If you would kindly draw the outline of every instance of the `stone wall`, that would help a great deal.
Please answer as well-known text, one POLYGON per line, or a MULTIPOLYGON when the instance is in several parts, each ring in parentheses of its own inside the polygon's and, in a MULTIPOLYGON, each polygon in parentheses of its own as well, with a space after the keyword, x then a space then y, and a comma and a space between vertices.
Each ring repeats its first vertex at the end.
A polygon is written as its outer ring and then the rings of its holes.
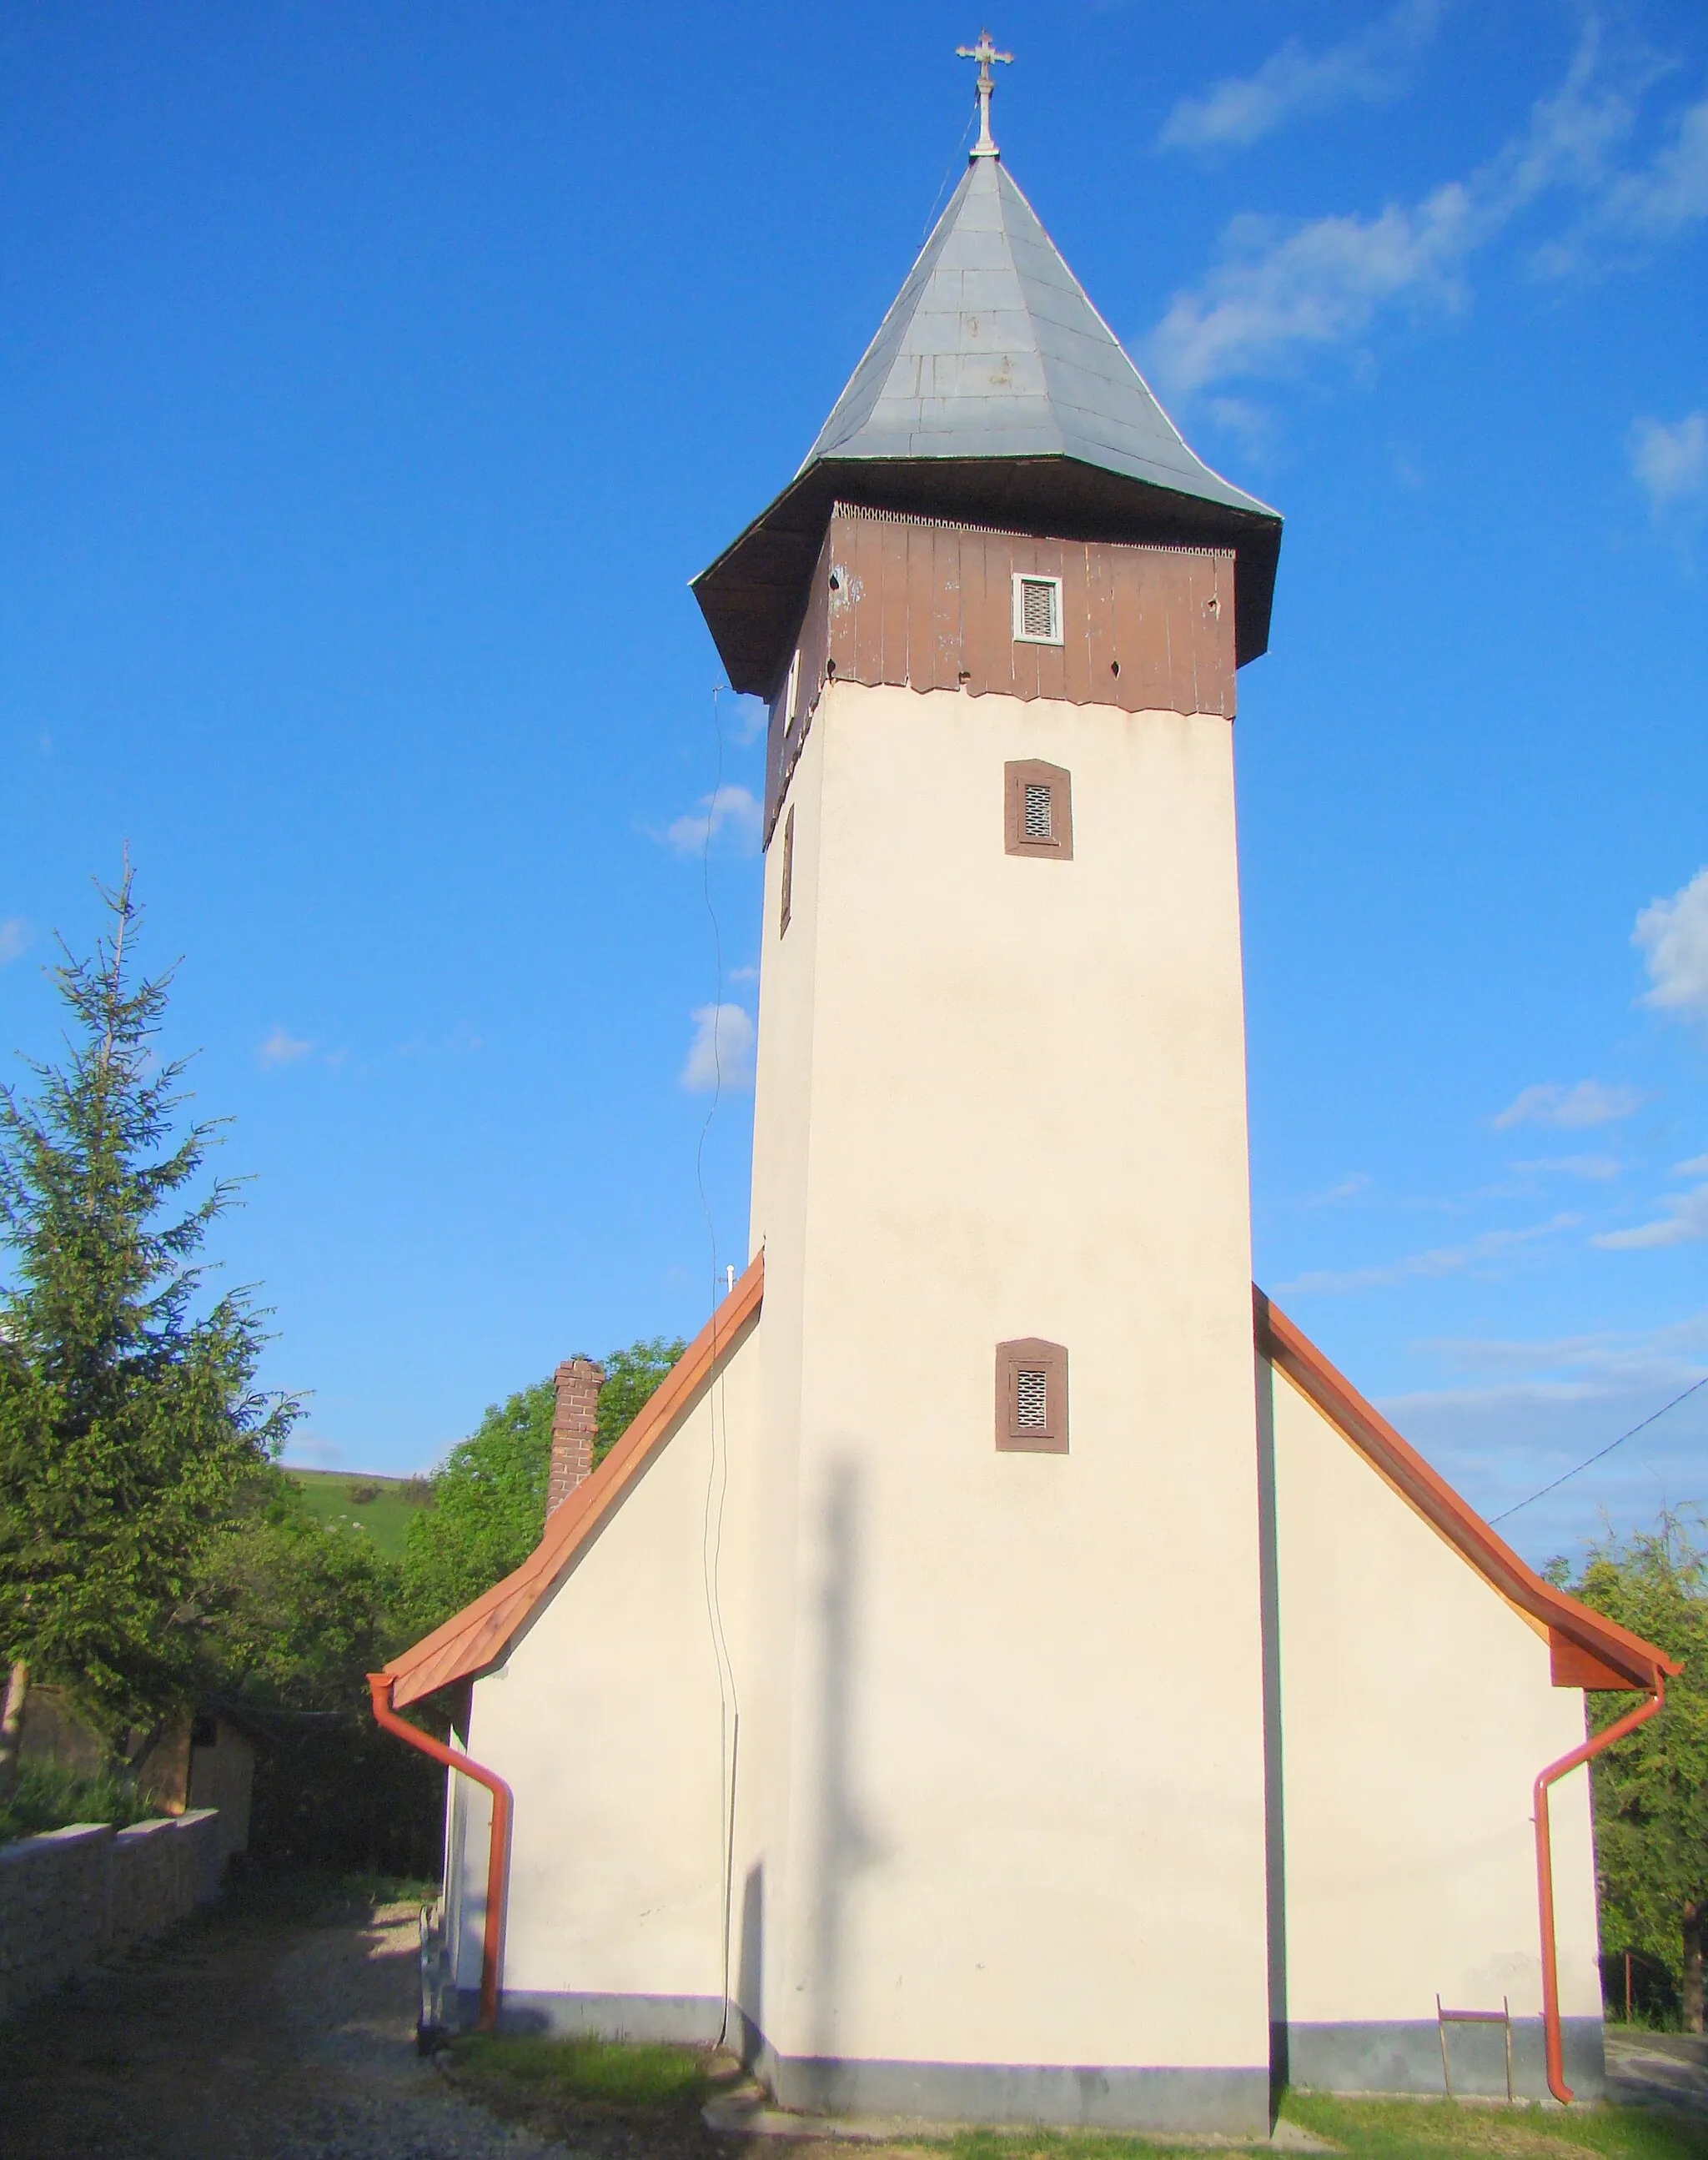
POLYGON ((216 1810, 199 1810, 114 1830, 111 1825, 76 1825, 0 1846, 0 2020, 15 2013, 34 1998, 140 1941, 158 1934, 218 1894, 224 1856, 216 1810))

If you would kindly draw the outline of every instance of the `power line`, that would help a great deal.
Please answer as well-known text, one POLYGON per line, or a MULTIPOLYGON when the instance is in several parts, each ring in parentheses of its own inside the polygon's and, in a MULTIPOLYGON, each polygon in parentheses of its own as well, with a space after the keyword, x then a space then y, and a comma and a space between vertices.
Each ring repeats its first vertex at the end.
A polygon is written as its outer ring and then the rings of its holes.
POLYGON ((1705 1375, 1665 1405, 1583 1462, 1523 1500, 1490 1519, 1491 1525, 1500 1523, 1555 1490, 1610 1453, 1708 1384, 1708 1375, 1705 1375))

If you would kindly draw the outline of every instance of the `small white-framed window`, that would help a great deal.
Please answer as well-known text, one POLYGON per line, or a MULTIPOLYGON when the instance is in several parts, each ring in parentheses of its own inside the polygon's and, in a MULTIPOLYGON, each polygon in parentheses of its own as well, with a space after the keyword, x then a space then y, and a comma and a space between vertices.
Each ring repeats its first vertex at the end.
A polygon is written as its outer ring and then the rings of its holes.
POLYGON ((1013 639, 1017 642, 1059 646, 1063 643, 1061 578, 1025 573, 1013 574, 1013 639))

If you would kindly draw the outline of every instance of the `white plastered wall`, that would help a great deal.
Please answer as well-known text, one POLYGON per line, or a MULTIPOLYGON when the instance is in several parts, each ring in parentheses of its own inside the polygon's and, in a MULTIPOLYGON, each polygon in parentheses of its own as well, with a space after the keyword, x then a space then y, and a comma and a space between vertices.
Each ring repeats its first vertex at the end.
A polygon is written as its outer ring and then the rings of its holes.
MULTIPOLYGON (((1583 1694, 1551 1686, 1546 1633, 1507 1602, 1283 1375, 1259 1363, 1260 1418, 1273 1417, 1285 1866, 1286 2015, 1293 2023, 1435 2020, 1437 1990, 1447 2007, 1499 2009, 1505 1996, 1514 2017, 1539 2017, 1542 2000, 1530 1785, 1538 1771, 1582 1742, 1583 1694)), ((1551 1810, 1561 2014, 1601 2017, 1588 1775, 1581 1769, 1553 1787, 1551 1810)))
MULTIPOLYGON (((758 1398, 760 1325, 753 1322, 537 1616, 502 1667, 475 1683, 468 1752, 510 1781, 516 1799, 504 1985, 512 1993, 721 1998, 725 1808, 721 1787, 731 1739, 727 1685, 720 1690, 704 1556, 714 1546, 724 1455, 750 1454, 758 1398)), ((485 1794, 467 1784, 458 1982, 477 1985, 486 1854, 485 1794)), ((740 1625, 744 1583, 726 1561, 719 1570, 719 1602, 726 1625, 740 1625)))
POLYGON ((767 1250, 766 1456, 796 1528, 766 1555, 782 1617, 761 1649, 775 1669, 771 1794, 757 1795, 736 1878, 763 1871, 762 2025, 784 2055, 911 2061, 1249 2067, 1267 2063, 1261 1675, 1243 1032, 1231 732, 1224 719, 831 683, 790 789, 797 810, 792 922, 779 941, 780 839, 767 859, 753 1235, 767 1250), (1072 1451, 1066 1458, 995 1451, 994 1346, 1030 1334, 1068 1347, 1072 1451), (1043 758, 1072 771, 1075 859, 1041 863, 1003 851, 1004 761, 1043 758))
POLYGON ((803 1312, 812 1147, 825 729, 815 724, 803 745, 765 862, 750 1246, 766 1258, 765 1346, 755 1444, 750 1456, 733 1456, 726 1550, 729 1569, 744 1573, 750 1589, 730 1639, 740 1711, 740 1758, 735 1824, 730 1958, 733 1997, 755 2026, 771 2036, 787 1991, 781 1917, 787 1909, 792 1746, 802 1560, 800 1493, 803 1312), (780 931, 787 815, 795 816, 790 922, 786 936, 780 931))

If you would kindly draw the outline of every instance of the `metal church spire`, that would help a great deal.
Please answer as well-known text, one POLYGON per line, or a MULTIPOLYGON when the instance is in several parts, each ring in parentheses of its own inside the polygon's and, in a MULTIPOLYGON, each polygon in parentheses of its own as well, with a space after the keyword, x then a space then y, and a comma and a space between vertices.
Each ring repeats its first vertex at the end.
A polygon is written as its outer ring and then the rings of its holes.
POLYGON ((978 44, 972 47, 957 47, 958 56, 976 60, 980 64, 975 86, 979 102, 980 126, 979 138, 969 156, 973 158, 999 158, 1000 153, 990 133, 989 112, 994 81, 990 66, 992 60, 1011 65, 1014 55, 995 49, 988 29, 982 29, 978 44))
POLYGON ((1281 528, 1280 514, 1207 466, 1189 447, 1072 272, 998 153, 988 128, 991 62, 1007 61, 985 34, 965 55, 979 62, 982 136, 951 198, 793 480, 693 584, 733 687, 768 697, 787 663, 831 511, 838 501, 1033 534, 1231 550, 1236 556, 1236 652, 1242 663, 1265 650, 1281 528))

